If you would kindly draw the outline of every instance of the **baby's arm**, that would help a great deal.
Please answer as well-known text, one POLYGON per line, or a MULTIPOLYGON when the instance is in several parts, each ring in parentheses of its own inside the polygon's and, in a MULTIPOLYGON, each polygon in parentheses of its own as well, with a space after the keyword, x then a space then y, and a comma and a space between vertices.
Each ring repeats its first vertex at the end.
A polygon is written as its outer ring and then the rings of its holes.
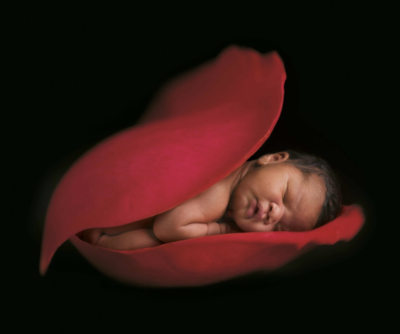
POLYGON ((164 242, 170 242, 187 239, 210 235, 223 234, 225 226, 214 221, 207 220, 198 208, 188 205, 181 205, 172 209, 157 216, 153 228, 154 233, 157 238, 164 242))
MULTIPOLYGON (((238 228, 226 221, 217 222, 221 217, 226 209, 227 200, 220 200, 226 196, 219 196, 217 200, 207 192, 203 196, 199 196, 184 203, 172 209, 157 216, 153 228, 155 236, 160 240, 164 242, 170 242, 198 237, 214 235, 241 232, 238 228)), ((221 189, 213 189, 214 195, 224 195, 221 189)))
POLYGON ((229 233, 240 232, 235 229, 234 225, 226 221, 220 221, 226 212, 229 202, 231 186, 229 180, 225 178, 212 186, 197 196, 168 211, 158 215, 154 223, 153 229, 156 237, 164 242, 169 242, 199 237, 206 236, 229 233))

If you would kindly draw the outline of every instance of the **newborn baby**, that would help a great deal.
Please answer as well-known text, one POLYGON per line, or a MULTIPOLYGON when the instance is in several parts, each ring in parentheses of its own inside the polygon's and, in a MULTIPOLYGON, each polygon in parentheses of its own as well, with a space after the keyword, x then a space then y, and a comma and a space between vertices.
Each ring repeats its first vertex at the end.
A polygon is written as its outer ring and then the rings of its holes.
POLYGON ((84 231, 81 236, 86 241, 92 244, 107 248, 119 250, 131 250, 156 246, 163 243, 211 235, 245 232, 305 231, 318 227, 336 218, 341 208, 340 184, 326 161, 308 154, 289 150, 287 151, 264 155, 257 159, 246 162, 229 175, 195 197, 166 212, 123 226, 108 228, 97 228, 84 231))

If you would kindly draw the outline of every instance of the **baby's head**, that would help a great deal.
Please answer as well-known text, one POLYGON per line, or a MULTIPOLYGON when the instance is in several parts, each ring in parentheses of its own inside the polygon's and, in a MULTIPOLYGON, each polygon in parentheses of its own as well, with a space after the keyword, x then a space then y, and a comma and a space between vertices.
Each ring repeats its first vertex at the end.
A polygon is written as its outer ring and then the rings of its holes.
POLYGON ((287 150, 287 151, 264 155, 256 160, 248 161, 243 169, 238 183, 232 193, 228 207, 230 215, 243 231, 305 231, 321 226, 337 217, 341 210, 341 192, 338 180, 328 163, 319 157, 297 151, 287 150))

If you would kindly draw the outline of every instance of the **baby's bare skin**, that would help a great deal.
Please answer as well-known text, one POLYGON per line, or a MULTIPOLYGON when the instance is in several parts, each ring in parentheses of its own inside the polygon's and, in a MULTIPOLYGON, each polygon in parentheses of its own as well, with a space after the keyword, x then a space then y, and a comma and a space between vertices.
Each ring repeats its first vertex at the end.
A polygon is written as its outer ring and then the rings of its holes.
POLYGON ((298 169, 284 163, 289 157, 288 152, 281 152, 262 156, 256 160, 246 162, 229 175, 200 194, 170 210, 153 217, 147 218, 137 222, 117 227, 86 230, 83 234, 83 239, 89 243, 108 248, 122 250, 135 249, 158 246, 164 243, 205 236, 231 233, 246 232, 299 231, 311 230, 315 225, 322 207, 326 190, 323 180, 315 174, 307 177, 298 169))
POLYGON ((151 217, 135 222, 121 226, 108 228, 97 228, 84 231, 83 235, 83 239, 92 244, 107 248, 119 250, 131 250, 161 245, 165 242, 170 242, 203 236, 242 232, 235 223, 227 212, 227 208, 230 196, 234 187, 234 181, 238 179, 240 173, 243 168, 239 168, 228 176, 197 196, 168 211, 156 216, 151 217), (194 223, 188 223, 189 219, 194 219, 194 223))
POLYGON ((205 236, 241 232, 232 219, 230 222, 227 212, 230 197, 236 183, 238 182, 243 166, 241 167, 197 196, 185 202, 173 209, 163 213, 158 216, 154 223, 153 230, 157 238, 165 242, 169 242, 205 236))
POLYGON ((157 246, 163 243, 155 237, 153 231, 153 225, 156 215, 145 219, 121 226, 108 228, 95 228, 84 231, 83 238, 86 241, 92 244, 107 248, 119 250, 132 250, 137 249, 157 246))

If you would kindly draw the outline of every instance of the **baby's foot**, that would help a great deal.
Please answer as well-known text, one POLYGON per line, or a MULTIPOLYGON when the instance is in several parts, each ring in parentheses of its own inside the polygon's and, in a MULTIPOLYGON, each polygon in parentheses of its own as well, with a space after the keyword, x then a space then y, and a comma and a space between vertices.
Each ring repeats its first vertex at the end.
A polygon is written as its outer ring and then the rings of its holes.
POLYGON ((91 244, 96 245, 103 233, 103 229, 101 228, 92 228, 94 229, 89 229, 84 231, 83 234, 83 240, 91 244))

